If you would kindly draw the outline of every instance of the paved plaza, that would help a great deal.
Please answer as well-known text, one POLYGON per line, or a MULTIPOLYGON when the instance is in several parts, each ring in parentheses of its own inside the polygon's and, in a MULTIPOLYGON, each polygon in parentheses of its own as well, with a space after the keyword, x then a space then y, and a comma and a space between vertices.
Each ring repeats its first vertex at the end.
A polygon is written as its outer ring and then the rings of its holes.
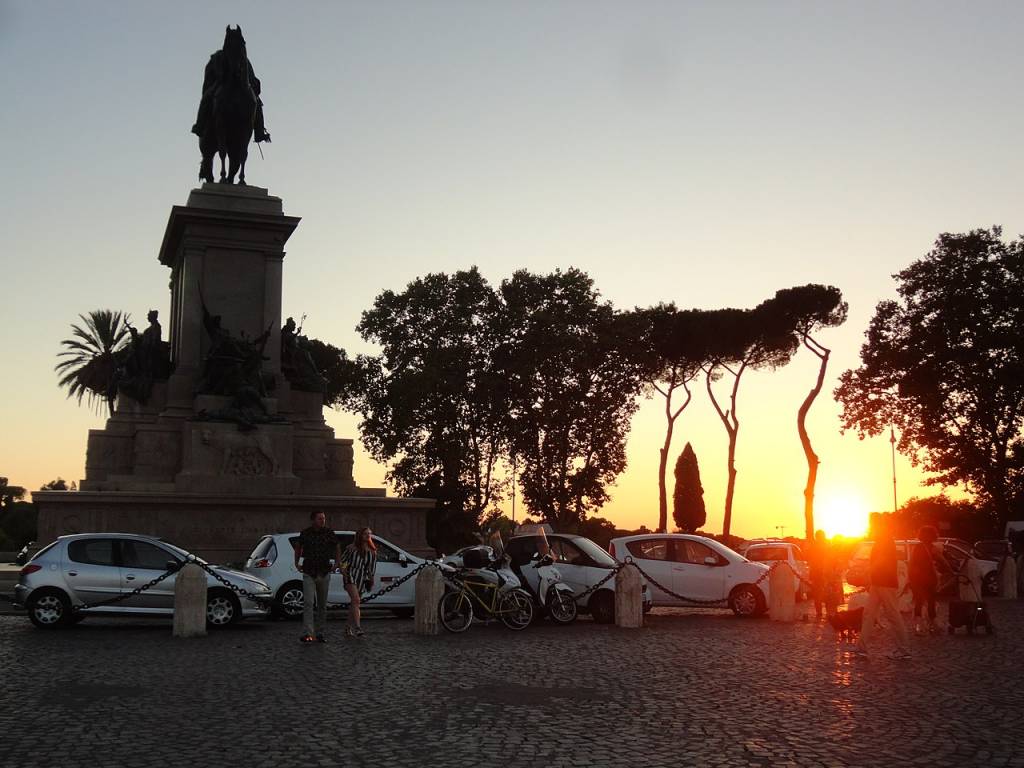
POLYGON ((1024 602, 992 602, 997 635, 915 637, 913 661, 857 660, 827 625, 738 619, 725 612, 654 611, 643 630, 623 630, 582 619, 567 629, 542 624, 517 634, 498 626, 474 626, 460 636, 416 637, 412 622, 386 617, 365 622, 368 634, 360 640, 343 640, 341 620, 332 621, 329 645, 302 646, 297 623, 256 621, 197 640, 174 640, 167 620, 91 619, 66 632, 39 632, 22 616, 0 616, 0 655, 5 703, 0 709, 0 764, 7 766, 331 766, 786 766, 1024 766, 1024 699, 1020 691, 1024 602))

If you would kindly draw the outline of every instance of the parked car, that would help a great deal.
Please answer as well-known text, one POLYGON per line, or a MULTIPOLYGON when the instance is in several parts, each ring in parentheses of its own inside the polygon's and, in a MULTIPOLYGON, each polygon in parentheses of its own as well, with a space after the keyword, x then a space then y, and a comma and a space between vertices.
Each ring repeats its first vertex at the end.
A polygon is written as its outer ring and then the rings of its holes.
MULTIPOLYGON (((549 534, 530 534, 511 537, 506 547, 506 553, 511 559, 513 569, 523 579, 532 580, 528 587, 530 591, 536 592, 538 579, 534 568, 522 569, 541 548, 545 539, 562 581, 572 587, 574 595, 580 595, 607 575, 609 571, 617 566, 616 560, 593 541, 583 536, 553 533, 549 534)), ((614 598, 615 578, 613 577, 578 605, 580 610, 589 613, 599 623, 612 623, 615 617, 615 602, 614 598)), ((652 604, 652 595, 644 579, 642 585, 642 598, 644 610, 649 610, 652 604)))
MULTIPOLYGON (((701 601, 717 601, 743 616, 759 615, 767 610, 769 590, 768 580, 760 578, 770 569, 767 565, 750 561, 719 542, 703 536, 684 534, 644 534, 615 538, 610 541, 610 552, 618 561, 630 557, 655 580, 675 593, 701 601)), ((693 606, 702 604, 681 600, 652 585, 651 592, 654 606, 693 606)))
MULTIPOLYGON (((42 549, 22 568, 15 592, 16 599, 26 606, 30 620, 38 627, 48 629, 63 627, 95 614, 172 616, 174 611, 174 587, 176 575, 172 575, 145 591, 114 604, 74 611, 71 606, 99 602, 126 594, 169 570, 176 569, 193 556, 185 550, 153 537, 132 534, 96 533, 63 536, 42 549)), ((238 595, 207 573, 207 624, 212 627, 222 627, 244 618, 266 616, 269 609, 266 605, 238 595)), ((269 600, 271 592, 266 582, 229 568, 212 565, 219 575, 235 586, 269 600)))
MULTIPOLYGON (((302 575, 294 566, 294 549, 299 539, 299 532, 264 535, 259 541, 246 562, 244 571, 267 582, 274 596, 274 611, 278 616, 295 619, 302 615, 304 605, 302 575)), ((386 587, 408 573, 409 569, 425 561, 377 535, 373 535, 378 562, 371 592, 386 587)), ((391 592, 367 604, 366 608, 386 608, 402 618, 412 617, 415 605, 415 579, 410 579, 391 592)), ((328 599, 330 603, 348 604, 349 599, 340 574, 335 573, 330 576, 328 599)), ((343 550, 354 540, 354 531, 334 531, 343 550)))
MULTIPOLYGON (((942 554, 955 571, 960 571, 968 559, 977 559, 982 576, 982 588, 985 595, 997 595, 999 590, 998 571, 998 562, 993 560, 977 558, 966 548, 956 541, 941 538, 938 543, 942 546, 942 554)), ((868 583, 869 561, 873 545, 873 541, 863 541, 854 550, 849 561, 845 580, 851 585, 857 587, 865 587, 868 583)), ((896 544, 898 561, 907 562, 909 553, 919 540, 897 540, 896 544)), ((955 594, 957 590, 951 579, 940 580, 941 595, 946 596, 955 594)), ((951 574, 939 574, 944 577, 951 574)))
POLYGON ((809 591, 808 582, 810 577, 809 566, 799 546, 791 542, 779 541, 752 544, 746 548, 744 555, 749 561, 765 563, 770 566, 776 562, 787 562, 794 572, 793 581, 797 602, 808 597, 809 591))
POLYGON ((991 539, 976 541, 973 546, 972 551, 975 557, 982 559, 991 560, 999 562, 1004 557, 1012 555, 1012 547, 1011 542, 1007 539, 991 539))

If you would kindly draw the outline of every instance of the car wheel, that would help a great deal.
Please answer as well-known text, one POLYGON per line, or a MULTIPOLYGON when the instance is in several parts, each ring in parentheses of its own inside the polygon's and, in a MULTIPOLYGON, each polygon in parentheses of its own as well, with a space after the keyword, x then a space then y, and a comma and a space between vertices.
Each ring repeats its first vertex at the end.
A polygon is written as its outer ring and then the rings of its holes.
POLYGON ((208 593, 206 615, 207 625, 212 628, 222 628, 240 620, 241 616, 240 604, 233 594, 224 590, 210 590, 208 593))
POLYGON ((72 608, 68 596, 61 590, 54 588, 38 589, 31 594, 27 602, 27 608, 30 620, 37 627, 43 629, 57 629, 67 627, 72 621, 72 608))
POLYGON ((999 593, 999 587, 998 574, 996 571, 992 571, 984 577, 982 587, 984 596, 997 596, 999 593))
POLYGON ((556 624, 565 625, 572 623, 577 618, 578 610, 576 602, 572 595, 552 587, 548 592, 547 601, 548 614, 556 624))
POLYGON ((593 595, 589 603, 589 609, 593 618, 596 623, 607 624, 613 623, 615 619, 615 606, 614 593, 609 590, 600 590, 593 595))
POLYGON ((274 606, 277 613, 284 618, 290 620, 298 620, 302 616, 304 608, 304 593, 302 584, 298 582, 289 582, 282 586, 278 591, 274 606))
POLYGON ((392 613, 397 617, 401 619, 408 619, 413 618, 414 614, 414 608, 403 607, 405 608, 395 608, 391 609, 392 613))
POLYGON ((766 607, 764 596, 757 587, 750 585, 742 585, 733 590, 729 598, 729 606, 737 616, 749 617, 763 613, 766 607))

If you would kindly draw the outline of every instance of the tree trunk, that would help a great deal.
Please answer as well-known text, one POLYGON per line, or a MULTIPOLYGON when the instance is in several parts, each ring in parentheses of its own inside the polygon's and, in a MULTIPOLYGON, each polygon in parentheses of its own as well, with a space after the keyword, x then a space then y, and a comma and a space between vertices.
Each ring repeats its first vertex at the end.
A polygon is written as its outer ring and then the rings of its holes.
POLYGON ((798 410, 797 425, 799 435, 808 467, 808 474, 804 494, 805 536, 808 540, 814 540, 814 498, 819 459, 812 447, 806 428, 806 417, 809 410, 822 388, 830 354, 830 350, 816 344, 822 351, 821 353, 809 345, 809 337, 804 336, 804 345, 820 358, 819 371, 815 385, 810 391, 798 410))
POLYGON ((666 390, 657 389, 665 399, 665 414, 667 426, 663 446, 660 450, 658 479, 659 483, 659 519, 658 532, 667 533, 667 523, 668 519, 666 475, 674 429, 674 423, 690 402, 692 398, 692 394, 685 380, 681 384, 676 384, 674 374, 666 390), (679 385, 683 387, 686 393, 686 397, 682 405, 673 412, 671 405, 672 394, 679 385))
POLYGON ((735 455, 739 424, 736 414, 736 403, 740 378, 747 365, 745 360, 735 372, 723 365, 722 367, 735 377, 730 397, 731 410, 723 411, 714 395, 712 384, 712 376, 715 366, 711 366, 706 372, 706 388, 713 405, 729 435, 728 462, 727 460, 728 476, 727 488, 723 521, 723 536, 730 535, 731 526, 732 508, 737 471, 735 467, 735 455))
POLYGON ((734 429, 727 427, 729 437, 728 460, 728 475, 727 490, 725 502, 725 509, 723 519, 723 536, 730 536, 732 509, 737 471, 735 467, 735 455, 738 426, 734 429))

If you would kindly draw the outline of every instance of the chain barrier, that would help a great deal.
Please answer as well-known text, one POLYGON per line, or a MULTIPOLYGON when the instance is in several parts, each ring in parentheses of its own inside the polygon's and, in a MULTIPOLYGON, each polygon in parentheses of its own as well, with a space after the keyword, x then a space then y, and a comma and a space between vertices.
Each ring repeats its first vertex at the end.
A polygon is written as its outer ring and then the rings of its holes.
POLYGON ((190 559, 189 562, 199 566, 204 571, 233 592, 244 597, 257 604, 268 608, 272 606, 274 602, 273 598, 268 597, 264 595, 254 593, 231 582, 220 574, 213 568, 207 564, 196 559, 190 559))
POLYGON ((83 610, 112 605, 134 597, 144 592, 178 572, 178 568, 166 571, 150 581, 133 589, 127 593, 123 593, 112 598, 92 603, 81 603, 72 605, 72 611, 79 612, 83 610))

